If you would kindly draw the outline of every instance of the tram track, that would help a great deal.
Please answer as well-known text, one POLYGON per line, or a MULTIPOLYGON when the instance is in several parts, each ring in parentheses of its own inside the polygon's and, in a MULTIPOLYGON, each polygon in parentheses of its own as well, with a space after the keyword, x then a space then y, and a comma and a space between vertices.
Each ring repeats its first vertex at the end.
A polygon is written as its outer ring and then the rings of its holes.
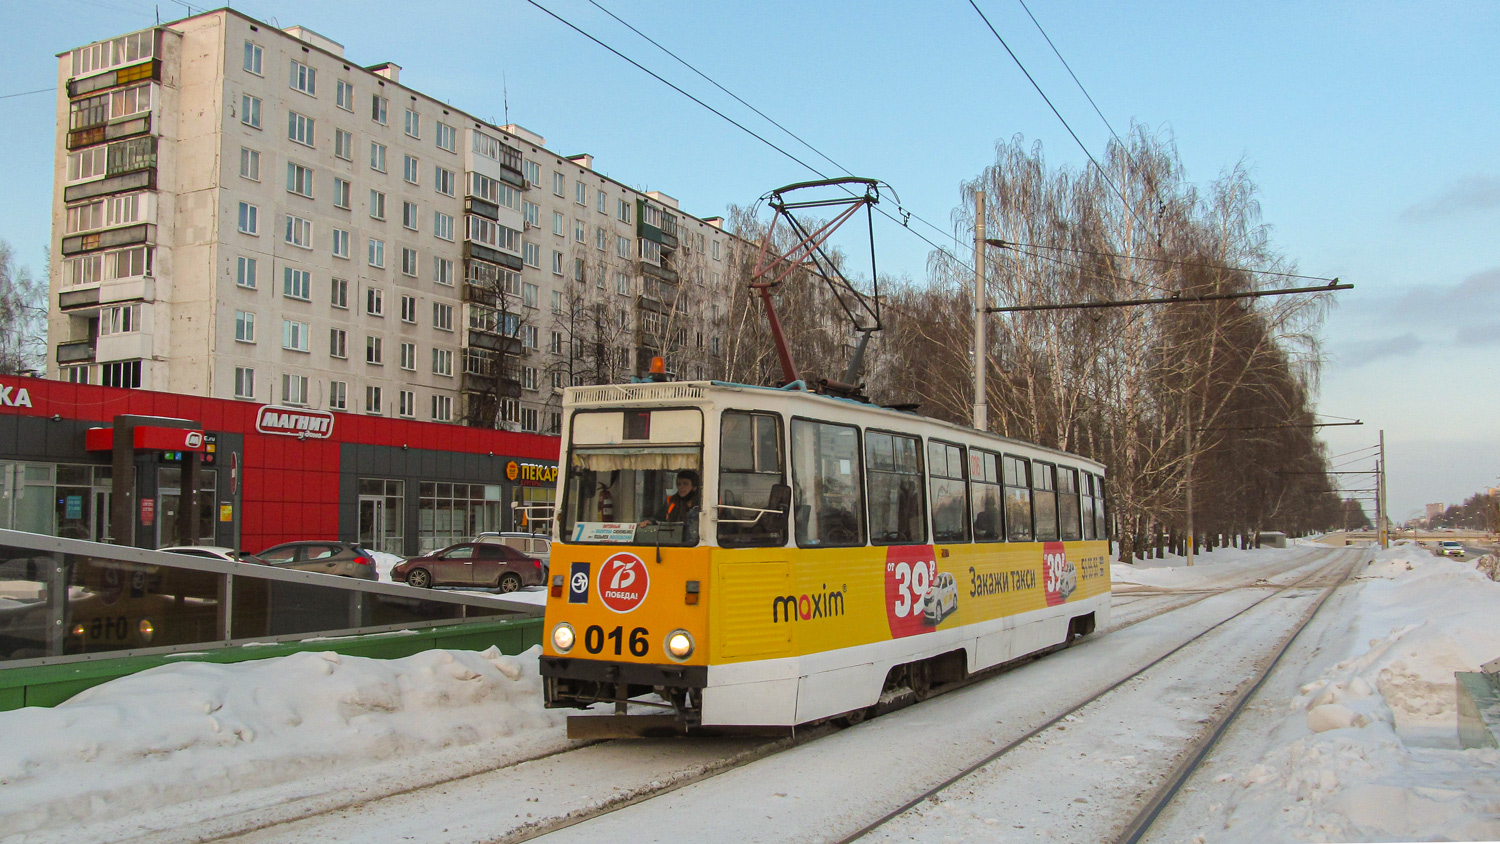
POLYGON ((1323 589, 1311 608, 1275 650, 1275 654, 1248 690, 1242 689, 1232 707, 1215 720, 1207 740, 1199 740, 1175 768, 1167 780, 1126 826, 1126 833, 1118 840, 1123 844, 1135 844, 1210 751, 1214 743, 1262 683, 1275 665, 1333 591, 1346 580, 1364 558, 1359 554, 1348 560, 1336 560, 1321 566, 1295 582, 1284 586, 1198 633, 1135 671, 1012 740, 1001 747, 850 834, 835 840, 840 844, 866 839, 924 803, 937 800, 940 795, 977 773, 1036 740, 1083 710, 1097 703, 1186 650, 1196 643, 1271 600, 1292 591, 1320 586, 1316 581, 1329 579, 1331 573, 1342 573, 1323 589))
MULTIPOLYGON (((404 807, 438 796, 446 802, 462 802, 468 793, 503 793, 529 782, 536 793, 547 797, 523 797, 515 816, 513 825, 470 836, 443 837, 451 841, 521 842, 556 833, 671 794, 814 742, 840 730, 827 724, 797 731, 794 737, 771 740, 696 741, 692 742, 625 740, 581 742, 484 770, 469 770, 390 793, 370 795, 369 799, 307 804, 301 812, 291 807, 254 822, 237 824, 222 817, 214 824, 142 835, 129 840, 140 842, 317 840, 323 822, 351 818, 367 812, 401 814, 404 807), (570 771, 641 767, 641 758, 656 753, 669 761, 644 782, 596 785, 591 794, 562 795, 534 787, 536 783, 566 781, 570 771), (703 752, 677 753, 662 748, 686 748, 703 752)), ((1080 648, 1158 616, 1186 608, 1224 592, 1252 589, 1275 589, 1274 596, 1303 586, 1328 567, 1323 564, 1286 587, 1260 579, 1219 590, 1161 591, 1142 598, 1170 601, 1170 605, 1142 617, 1128 619, 1074 645, 1080 648)), ((907 809, 988 763, 1141 673, 1137 672, 1043 724, 908 804, 907 809)), ((1035 655, 977 675, 961 685, 979 683, 1036 660, 1035 655)), ((1314 560, 1299 559, 1271 577, 1296 576, 1314 560)), ((844 840, 855 840, 899 812, 844 840)), ((1258 606, 1273 595, 1269 595, 1250 606, 1258 606)))

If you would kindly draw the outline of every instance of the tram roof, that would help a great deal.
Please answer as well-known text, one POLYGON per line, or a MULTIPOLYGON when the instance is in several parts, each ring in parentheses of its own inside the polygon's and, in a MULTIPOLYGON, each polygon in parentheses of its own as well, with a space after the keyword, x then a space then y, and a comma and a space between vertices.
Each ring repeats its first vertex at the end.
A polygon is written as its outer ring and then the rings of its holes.
POLYGON ((891 418, 893 427, 899 421, 913 421, 951 431, 956 435, 970 438, 979 437, 1065 457, 1104 469, 1104 464, 1077 454, 994 433, 959 425, 910 411, 881 406, 853 399, 816 393, 807 390, 723 381, 666 381, 569 387, 564 390, 564 408, 576 410, 582 407, 619 407, 668 404, 696 404, 712 399, 705 391, 743 392, 748 390, 768 393, 795 403, 808 402, 835 403, 846 409, 891 418))

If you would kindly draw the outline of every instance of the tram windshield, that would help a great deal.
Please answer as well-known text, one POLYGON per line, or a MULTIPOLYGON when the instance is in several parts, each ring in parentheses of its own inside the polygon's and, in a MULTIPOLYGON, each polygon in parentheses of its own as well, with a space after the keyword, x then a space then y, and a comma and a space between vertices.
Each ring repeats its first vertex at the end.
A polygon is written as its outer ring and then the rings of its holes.
POLYGON ((702 509, 702 416, 695 410, 581 413, 576 418, 566 466, 567 478, 560 510, 560 537, 564 542, 677 546, 698 544, 702 509))

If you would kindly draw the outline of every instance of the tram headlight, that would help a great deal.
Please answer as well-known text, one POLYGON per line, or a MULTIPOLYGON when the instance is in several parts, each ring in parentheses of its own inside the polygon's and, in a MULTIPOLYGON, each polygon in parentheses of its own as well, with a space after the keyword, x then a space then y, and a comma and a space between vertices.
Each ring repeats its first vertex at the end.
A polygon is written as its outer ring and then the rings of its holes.
POLYGON ((565 621, 554 626, 552 633, 552 643, 555 650, 560 653, 568 653, 575 644, 575 632, 571 625, 565 621))
POLYGON ((694 640, 690 633, 682 628, 669 633, 665 641, 665 649, 669 657, 676 661, 682 661, 688 659, 694 651, 694 640))

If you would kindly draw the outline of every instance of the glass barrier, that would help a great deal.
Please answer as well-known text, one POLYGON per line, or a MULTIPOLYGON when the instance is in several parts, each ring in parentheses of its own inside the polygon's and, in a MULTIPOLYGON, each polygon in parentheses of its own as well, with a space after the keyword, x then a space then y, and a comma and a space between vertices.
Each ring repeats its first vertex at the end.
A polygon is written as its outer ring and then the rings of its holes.
POLYGON ((0 533, 0 668, 22 660, 67 661, 96 654, 191 649, 257 640, 316 635, 347 635, 406 626, 423 627, 483 618, 536 616, 541 612, 483 596, 418 590, 401 584, 377 583, 241 563, 224 562, 10 531, 0 533))

